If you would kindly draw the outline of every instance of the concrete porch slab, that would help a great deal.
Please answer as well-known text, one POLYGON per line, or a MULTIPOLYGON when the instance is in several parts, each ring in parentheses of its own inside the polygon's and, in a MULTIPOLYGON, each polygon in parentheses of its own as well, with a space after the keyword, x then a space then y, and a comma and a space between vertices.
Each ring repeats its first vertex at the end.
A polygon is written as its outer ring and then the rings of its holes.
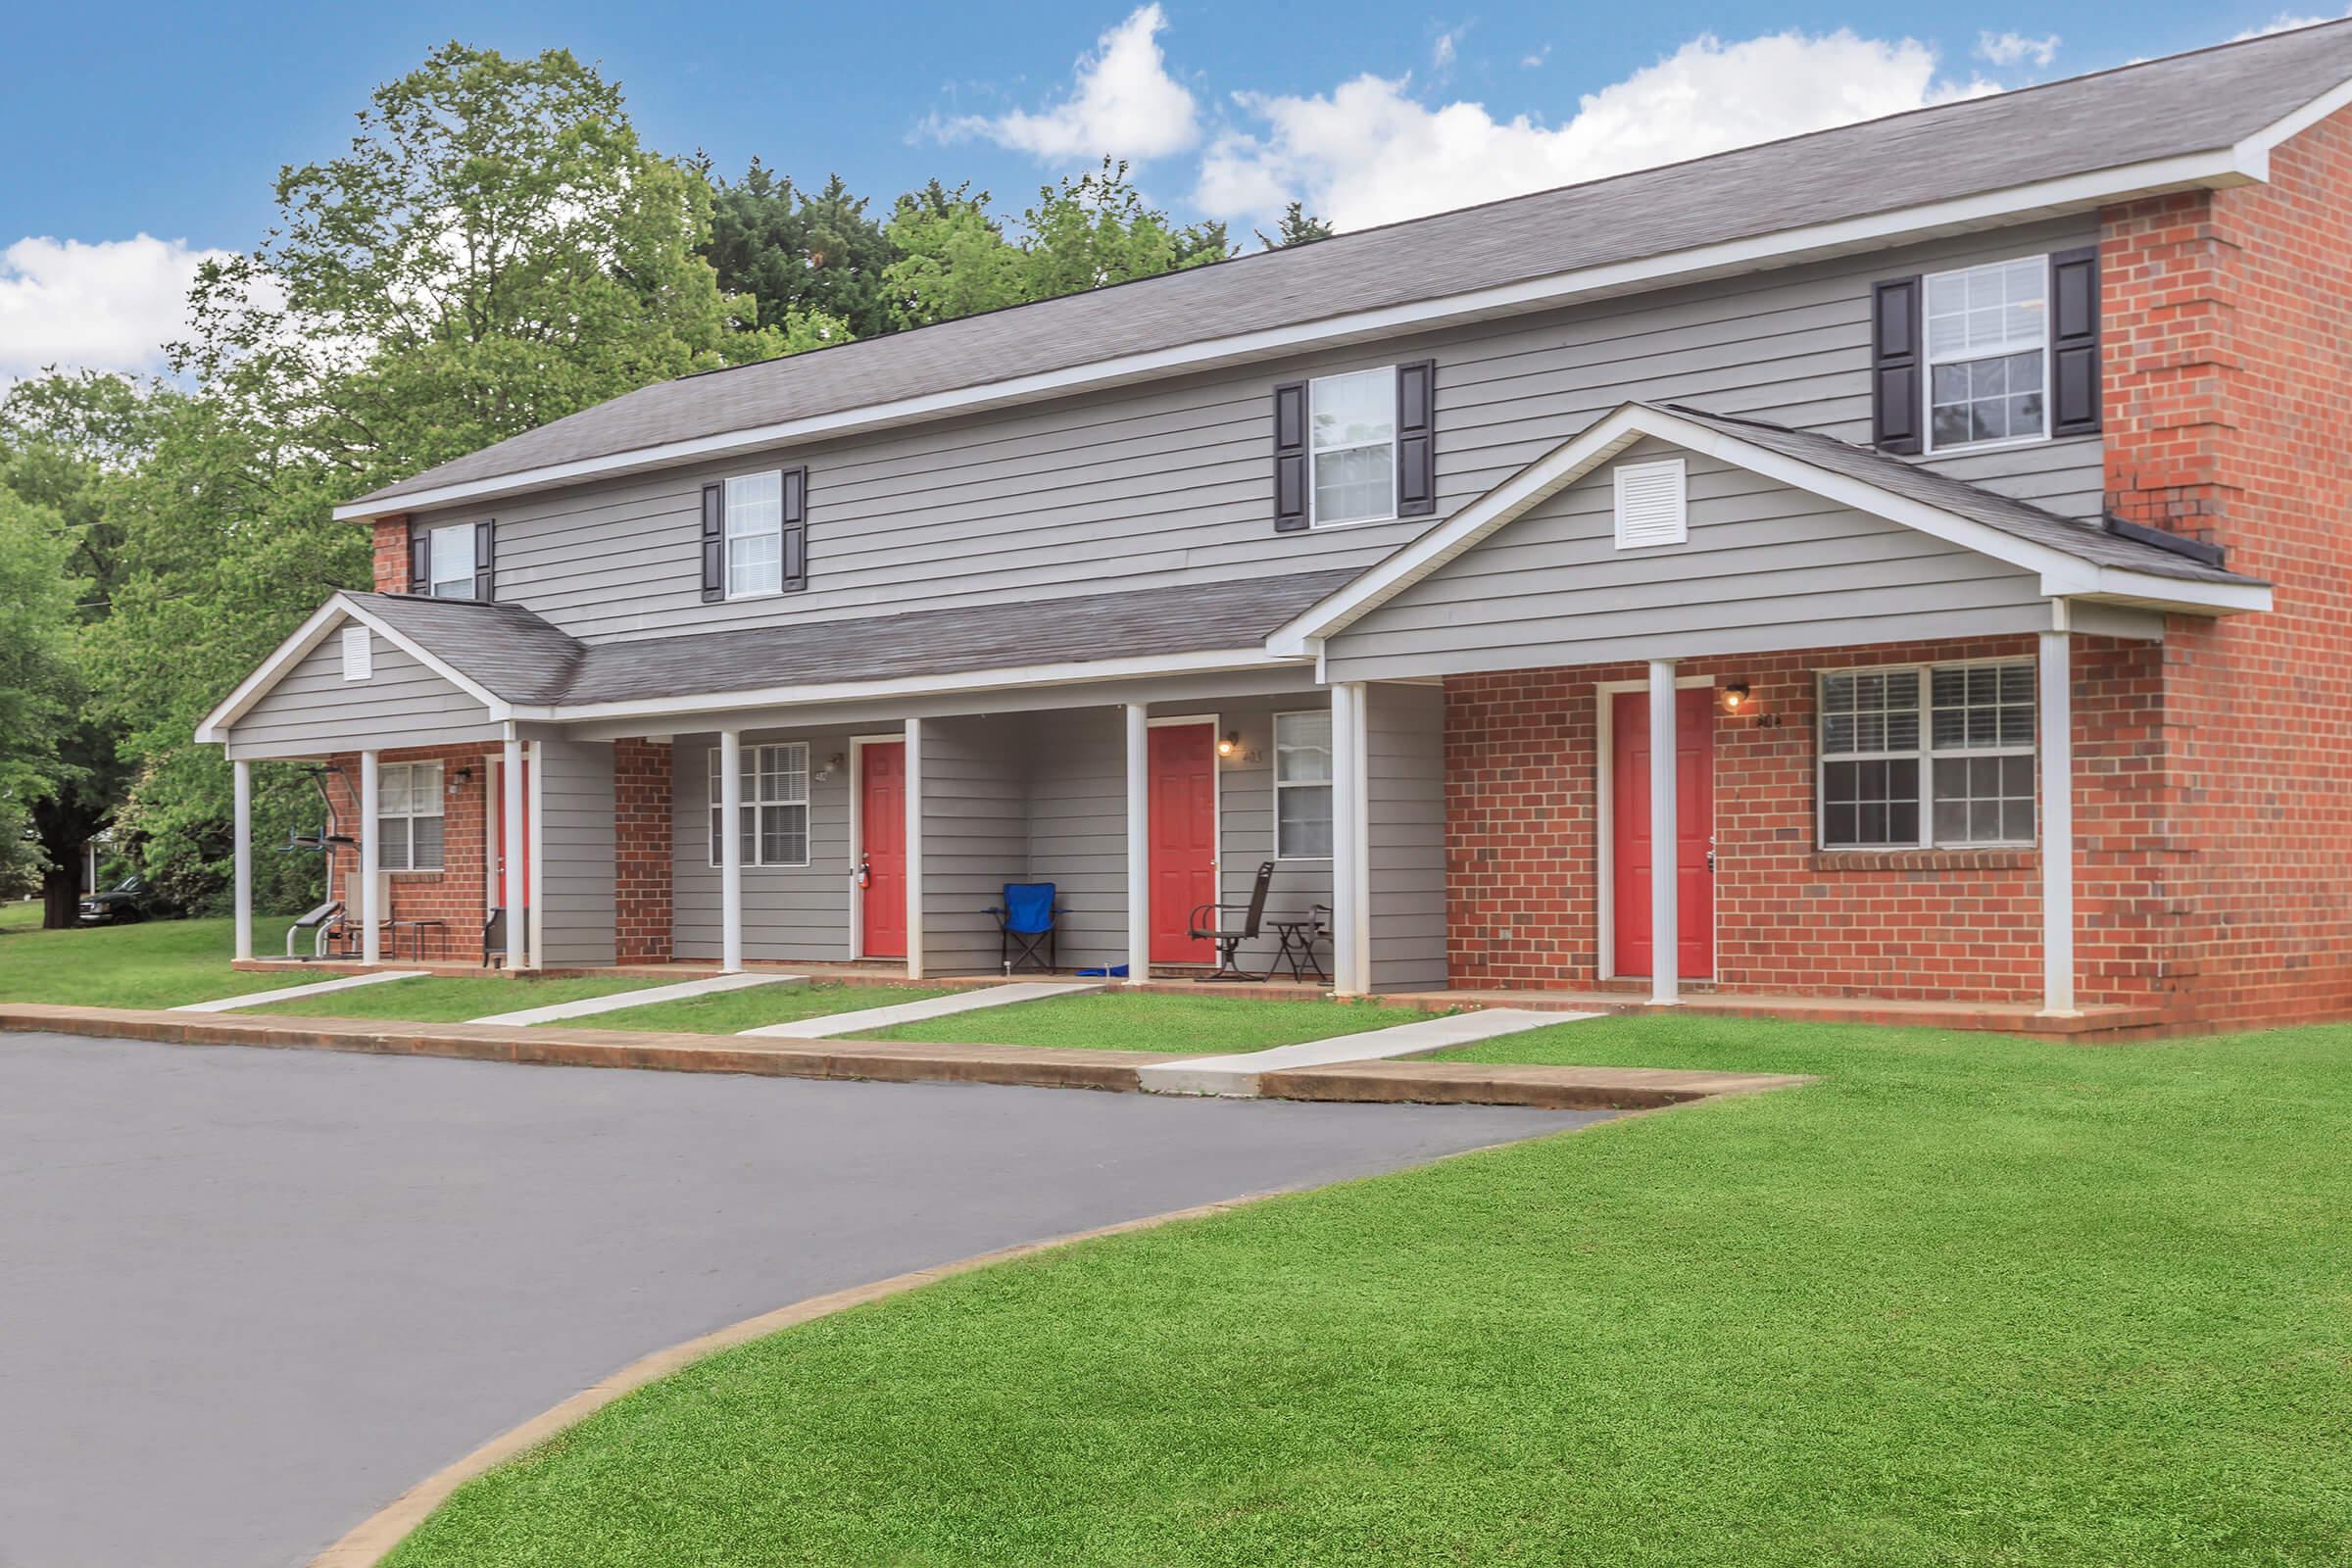
POLYGON ((360 987, 422 977, 426 971, 418 969, 403 970, 371 970, 308 984, 180 1005, 170 1010, 187 1012, 220 1012, 342 992, 360 987))
POLYGON ((784 973, 739 973, 720 975, 667 985, 484 1016, 470 1021, 475 1023, 526 1026, 588 1016, 765 985, 805 981, 808 976, 784 973))
POLYGON ((1282 1071, 1416 1054, 1535 1028, 1599 1016, 1590 1012, 1542 1011, 1501 1006, 1247 1054, 1161 1062, 1140 1070, 1141 1085, 1148 1093, 1250 1097, 1259 1095, 1261 1076, 1282 1071))
POLYGON ((741 1032, 739 1036, 799 1039, 826 1039, 985 1008, 1097 992, 1105 988, 1099 982, 1029 981, 1009 983, 924 1000, 758 1027, 741 1032))

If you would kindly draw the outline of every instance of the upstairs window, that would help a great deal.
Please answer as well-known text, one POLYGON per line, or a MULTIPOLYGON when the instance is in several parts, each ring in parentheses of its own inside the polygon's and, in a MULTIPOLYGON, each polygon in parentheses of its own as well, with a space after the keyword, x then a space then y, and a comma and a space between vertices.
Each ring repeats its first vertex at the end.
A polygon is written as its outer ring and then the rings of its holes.
POLYGON ((783 523, 781 474, 769 472, 731 478, 725 481, 725 517, 727 597, 732 598, 781 592, 783 581, 783 523))
POLYGON ((1832 673, 1820 676, 1819 842, 1824 850, 2025 845, 2035 842, 2035 664, 2027 660, 1832 673))
POLYGON ((380 765, 378 772, 378 865, 385 870, 438 870, 443 868, 444 823, 443 763, 437 761, 380 765))
MULTIPOLYGON (((742 863, 748 867, 800 867, 808 865, 808 748, 806 742, 741 747, 740 822, 742 863)), ((716 868, 723 863, 721 752, 714 748, 708 752, 709 843, 710 864, 716 868)))
POLYGON ((2037 256, 1928 275, 1925 280, 1924 326, 1928 374, 1928 450, 1939 452, 1978 445, 2042 439, 2048 435, 2050 258, 2037 256))
POLYGON ((1396 371, 1391 368, 1320 378, 1309 383, 1309 443, 1311 473, 1311 525, 1383 520, 1396 516, 1396 371))

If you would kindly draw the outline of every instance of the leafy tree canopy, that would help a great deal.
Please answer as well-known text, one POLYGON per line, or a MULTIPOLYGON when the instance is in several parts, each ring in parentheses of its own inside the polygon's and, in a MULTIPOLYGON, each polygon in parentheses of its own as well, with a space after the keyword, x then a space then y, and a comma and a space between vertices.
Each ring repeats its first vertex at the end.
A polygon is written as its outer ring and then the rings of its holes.
POLYGON ((828 318, 842 323, 847 336, 878 336, 892 327, 883 273, 898 255, 881 222, 866 214, 867 200, 854 195, 837 173, 814 196, 797 188, 789 176, 775 174, 755 158, 740 181, 714 180, 710 240, 705 250, 723 291, 755 301, 757 325, 791 330, 791 322, 828 318))

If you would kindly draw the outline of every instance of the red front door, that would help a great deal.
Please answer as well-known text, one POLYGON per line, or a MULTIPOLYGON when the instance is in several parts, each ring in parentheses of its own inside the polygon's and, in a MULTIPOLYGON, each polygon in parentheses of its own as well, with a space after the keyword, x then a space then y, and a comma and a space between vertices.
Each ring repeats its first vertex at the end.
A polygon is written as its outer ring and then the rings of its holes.
POLYGON ((1193 909, 1217 901, 1216 766, 1213 723, 1153 725, 1149 740, 1151 919, 1150 958, 1154 963, 1206 963, 1214 960, 1211 943, 1189 937, 1193 909))
POLYGON ((906 951, 906 751, 904 742, 869 743, 859 747, 859 848, 867 875, 861 898, 862 923, 860 955, 867 957, 904 956, 906 951))
MULTIPOLYGON (((1614 694, 1612 706, 1614 970, 1620 977, 1653 974, 1650 880, 1652 861, 1649 799, 1650 758, 1648 693, 1636 691, 1614 694)), ((1713 691, 1701 688, 1677 691, 1677 908, 1679 928, 1678 976, 1709 979, 1714 972, 1711 846, 1713 691)))

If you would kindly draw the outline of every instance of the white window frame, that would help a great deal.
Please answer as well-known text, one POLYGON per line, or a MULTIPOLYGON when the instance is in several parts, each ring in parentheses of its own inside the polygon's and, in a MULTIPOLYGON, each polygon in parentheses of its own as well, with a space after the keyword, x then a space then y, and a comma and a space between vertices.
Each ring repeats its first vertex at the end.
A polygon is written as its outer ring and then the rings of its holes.
POLYGON ((1341 528, 1396 521, 1397 489, 1396 461, 1397 439, 1396 405, 1396 366, 1337 372, 1309 379, 1307 394, 1305 455, 1305 489, 1309 528, 1341 528), (1316 459, 1323 455, 1377 449, 1388 451, 1391 504, 1386 514, 1326 521, 1320 518, 1317 501, 1316 459), (1317 390, 1339 380, 1385 375, 1389 389, 1390 434, 1385 440, 1343 443, 1329 447, 1316 446, 1314 415, 1317 390))
POLYGON ((1934 830, 1935 765, 1938 759, 1962 760, 1984 757, 2038 757, 2039 742, 2038 693, 2034 740, 2024 745, 1935 747, 1934 740, 1933 675, 1936 670, 1984 666, 2034 665, 2031 655, 1947 661, 1916 665, 1867 665, 1816 671, 1815 735, 1815 848, 1823 854, 1852 854, 1929 849, 1962 851, 2033 848, 2037 844, 2043 811, 2037 785, 2034 808, 2034 833, 2025 839, 1940 841, 1934 830), (1919 827, 1915 841, 1870 844, 1832 844, 1827 836, 1827 768, 1832 762, 1918 760, 1919 827), (1917 679, 1919 737, 1916 749, 1830 753, 1826 750, 1826 683, 1835 676, 1884 674, 1890 679, 1908 673, 1917 679))
POLYGON ((475 560, 477 523, 466 522, 435 526, 429 530, 427 596, 438 599, 475 599, 476 564, 475 560), (441 575, 444 539, 456 540, 456 553, 463 559, 463 572, 447 577, 441 575), (455 587, 453 592, 443 592, 444 587, 455 587))
MULTIPOLYGON (((752 824, 751 841, 742 862, 746 868, 805 868, 812 863, 812 783, 809 767, 810 747, 808 741, 742 746, 741 759, 748 775, 738 805, 752 824), (803 857, 794 860, 769 860, 763 858, 764 836, 760 815, 763 809, 797 808, 802 811, 803 857), (760 792, 771 770, 764 765, 764 753, 797 753, 797 764, 774 770, 785 777, 799 776, 801 793, 797 799, 782 795, 767 799, 760 792)), ((710 867, 721 868, 715 838, 721 805, 720 750, 714 747, 708 750, 707 764, 708 816, 704 835, 710 867)))
POLYGON ((2047 252, 1956 268, 1923 275, 1920 288, 1919 345, 1921 353, 1920 390, 1923 448, 1924 454, 1992 452, 2043 443, 2051 440, 2052 305, 2047 252), (1937 367, 1995 359, 2035 350, 2041 355, 2041 428, 2037 434, 1939 445, 1935 441, 1935 371, 1937 367), (2038 263, 2043 282, 2042 331, 2037 341, 2013 340, 1998 348, 1978 347, 1938 356, 1934 347, 1929 304, 1936 281, 1980 271, 2004 269, 2025 262, 2038 263))
POLYGON ((784 589, 784 489, 781 469, 767 469, 730 476, 721 481, 721 571, 726 601, 733 602, 782 596, 784 589), (735 525, 737 486, 753 480, 772 479, 776 485, 774 529, 738 533, 735 525), (775 545, 775 586, 736 591, 734 586, 736 547, 739 541, 773 538, 775 545))
MULTIPOLYGON (((1282 775, 1283 751, 1282 731, 1285 720, 1321 717, 1328 725, 1332 716, 1329 709, 1277 711, 1273 716, 1273 754, 1271 760, 1275 855, 1276 860, 1309 862, 1332 860, 1332 855, 1294 855, 1287 852, 1281 843, 1284 815, 1282 808, 1282 792, 1287 789, 1322 789, 1334 808, 1331 822, 1336 846, 1336 751, 1334 755, 1333 776, 1320 780, 1283 780, 1282 775)), ((1327 736, 1327 750, 1337 737, 1327 736)))
POLYGON ((415 822, 420 818, 446 818, 444 762, 436 760, 378 764, 378 867, 393 872, 439 872, 446 868, 446 820, 440 854, 432 864, 415 864, 415 822), (382 808, 385 779, 396 772, 406 774, 407 811, 393 811, 382 808), (419 778, 429 777, 429 786, 420 795, 419 778), (391 829, 399 823, 397 839, 391 829), (398 842, 397 858, 392 846, 398 842))

